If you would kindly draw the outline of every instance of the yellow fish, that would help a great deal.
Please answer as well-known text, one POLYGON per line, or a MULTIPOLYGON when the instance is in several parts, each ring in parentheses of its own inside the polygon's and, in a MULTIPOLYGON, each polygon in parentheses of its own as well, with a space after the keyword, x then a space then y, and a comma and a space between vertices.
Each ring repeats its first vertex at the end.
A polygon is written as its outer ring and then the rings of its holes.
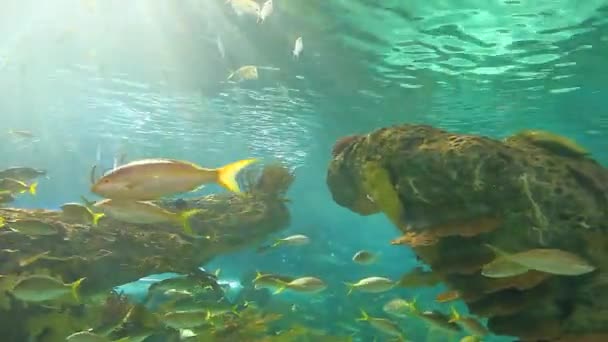
POLYGON ((390 279, 383 277, 369 277, 360 280, 356 283, 345 283, 349 289, 348 294, 346 295, 350 295, 354 289, 364 292, 374 293, 378 293, 387 291, 391 289, 395 286, 395 282, 390 279))
POLYGON ((172 222, 180 224, 183 228, 185 233, 189 235, 193 234, 192 228, 189 222, 190 217, 201 212, 200 208, 186 211, 179 213, 175 213, 164 209, 151 202, 138 201, 118 200, 107 199, 97 202, 94 206, 102 211, 110 217, 112 217, 120 221, 137 224, 152 224, 166 222, 172 222))
POLYGON ((315 277, 301 277, 303 278, 298 278, 288 283, 283 282, 278 279, 275 279, 282 285, 273 294, 278 294, 282 292, 288 288, 293 291, 305 293, 317 293, 325 290, 327 286, 322 280, 315 277))
POLYGON ((370 325, 379 331, 391 336, 396 337, 401 341, 405 341, 405 340, 397 324, 390 320, 385 318, 379 318, 371 317, 363 310, 361 310, 362 317, 356 320, 359 321, 365 321, 370 323, 370 325))
POLYGON ((103 197, 114 199, 145 200, 157 199, 161 197, 194 190, 204 184, 217 183, 230 191, 240 193, 239 185, 236 180, 236 176, 240 170, 258 160, 254 159, 246 159, 235 162, 216 169, 203 168, 195 164, 183 161, 166 159, 145 159, 123 165, 111 171, 102 177, 92 186, 91 191, 103 197))
POLYGON ((7 190, 13 193, 23 193, 29 191, 33 195, 35 195, 38 184, 35 182, 29 185, 22 181, 10 178, 0 179, 0 190, 7 190))
POLYGON ((41 275, 32 275, 19 281, 11 291, 17 299, 28 302, 42 302, 60 298, 69 293, 78 301, 80 301, 79 292, 78 292, 81 282, 87 278, 80 278, 72 283, 66 284, 52 277, 41 275))

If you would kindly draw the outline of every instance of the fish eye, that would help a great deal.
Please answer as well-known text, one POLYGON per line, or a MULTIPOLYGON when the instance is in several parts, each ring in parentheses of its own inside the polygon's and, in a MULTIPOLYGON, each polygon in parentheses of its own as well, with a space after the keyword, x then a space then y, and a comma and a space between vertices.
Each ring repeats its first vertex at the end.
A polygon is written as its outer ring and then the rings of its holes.
POLYGON ((109 179, 104 179, 102 182, 107 184, 108 183, 110 182, 109 179))

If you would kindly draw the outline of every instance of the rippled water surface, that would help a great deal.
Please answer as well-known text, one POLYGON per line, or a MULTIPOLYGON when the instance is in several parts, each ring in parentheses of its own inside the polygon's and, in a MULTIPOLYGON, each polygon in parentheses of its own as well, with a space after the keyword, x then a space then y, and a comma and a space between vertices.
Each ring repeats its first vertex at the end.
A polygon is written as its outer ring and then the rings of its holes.
MULTIPOLYGON (((242 272, 241 261, 255 259, 286 271, 296 269, 322 273, 341 268, 351 279, 355 275, 336 259, 349 259, 363 237, 376 236, 380 247, 397 233, 383 217, 359 217, 334 204, 324 183, 331 147, 337 138, 397 123, 425 123, 460 132, 503 137, 523 128, 542 128, 566 135, 587 146, 598 160, 607 163, 608 7, 607 0, 407 0, 275 0, 275 13, 261 25, 253 18, 236 16, 224 0, 153 1, 141 0, 60 0, 44 1, 22 0, 2 3, 0 26, 0 138, 1 166, 28 165, 49 169, 49 178, 41 183, 38 197, 18 200, 17 206, 55 208, 88 192, 90 165, 101 160, 108 169, 115 155, 125 153, 129 159, 164 156, 215 166, 252 155, 283 161, 295 169, 298 178, 291 192, 294 229, 308 229, 332 251, 320 256, 284 255, 271 260, 245 253, 227 256, 229 273, 242 272), (238 83, 226 81, 229 73, 243 65, 258 65, 260 77, 258 81, 238 83), (36 133, 36 140, 23 140, 4 132, 10 129, 26 129, 36 133), (304 52, 297 60, 292 57, 293 44, 298 35, 304 37, 304 52)), ((390 250, 384 256, 412 257, 408 252, 390 250)), ((403 268, 386 265, 385 273, 402 272, 403 268)))

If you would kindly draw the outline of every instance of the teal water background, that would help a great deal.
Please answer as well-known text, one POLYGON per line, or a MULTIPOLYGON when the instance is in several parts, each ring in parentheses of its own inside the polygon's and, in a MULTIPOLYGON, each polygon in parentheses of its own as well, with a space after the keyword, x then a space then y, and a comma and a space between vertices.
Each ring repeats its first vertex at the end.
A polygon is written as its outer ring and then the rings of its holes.
MULTIPOLYGON (((573 138, 589 149, 598 161, 607 164, 608 105, 608 1, 590 0, 485 1, 481 0, 453 1, 367 1, 275 0, 275 11, 265 23, 257 24, 253 18, 237 17, 223 0, 176 1, 96 1, 57 0, 46 2, 28 0, 3 4, 0 26, 0 167, 22 165, 48 169, 48 179, 41 179, 37 197, 21 196, 14 206, 54 208, 89 194, 89 169, 99 159, 98 150, 105 168, 112 166, 114 156, 125 152, 129 160, 151 157, 186 159, 210 168, 250 156, 282 161, 296 171, 296 181, 289 192, 292 220, 290 228, 277 235, 305 233, 314 241, 308 246, 258 255, 252 249, 221 256, 205 267, 222 269, 223 277, 237 280, 254 270, 300 275, 315 275, 326 279, 331 289, 312 306, 332 320, 350 320, 359 314, 352 302, 379 314, 382 302, 398 295, 408 298, 416 295, 430 303, 439 290, 397 290, 381 296, 356 294, 346 299, 344 282, 375 274, 397 278, 417 263, 409 249, 387 245, 399 233, 381 214, 364 218, 334 204, 324 181, 332 144, 340 137, 398 123, 426 123, 453 131, 502 138, 522 128, 546 129, 573 138), (247 64, 259 66, 260 80, 236 85, 225 81, 230 71, 247 64), (363 268, 350 262, 353 253, 363 248, 382 253, 377 265, 363 268), (300 35, 304 40, 304 53, 297 61, 291 57, 294 39, 300 35), (7 133, 9 129, 28 129, 36 135, 35 140, 21 139, 7 133), (224 44, 225 58, 221 56, 216 44, 218 35, 224 44)), ((223 190, 211 185, 195 195, 223 190)))

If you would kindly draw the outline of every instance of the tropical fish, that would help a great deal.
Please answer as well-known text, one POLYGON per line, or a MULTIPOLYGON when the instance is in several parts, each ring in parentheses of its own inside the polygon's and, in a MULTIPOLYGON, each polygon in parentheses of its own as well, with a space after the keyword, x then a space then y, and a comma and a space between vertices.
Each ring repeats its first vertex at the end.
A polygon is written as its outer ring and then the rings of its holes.
POLYGON ((302 37, 298 37, 295 42, 293 52, 293 57, 297 59, 303 51, 304 46, 303 45, 303 39, 302 37))
POLYGON ((396 298, 386 303, 383 307, 383 311, 391 315, 404 318, 410 317, 413 314, 417 314, 416 308, 412 303, 400 298, 396 298))
POLYGON ((363 265, 367 265, 375 263, 377 259, 377 256, 373 253, 365 250, 361 250, 357 252, 356 252, 352 258, 352 260, 356 263, 363 265))
POLYGON ((299 246, 308 244, 310 242, 310 238, 308 236, 300 234, 289 236, 289 237, 277 239, 272 245, 259 247, 257 251, 259 252, 263 252, 276 247, 284 245, 289 246, 299 246))
POLYGON ((263 288, 280 288, 284 284, 289 283, 296 279, 292 277, 273 274, 263 274, 259 272, 256 272, 256 276, 252 282, 256 289, 263 288))
POLYGON ((327 285, 320 279, 315 277, 301 277, 294 280, 288 283, 283 282, 279 288, 273 294, 278 294, 282 292, 286 289, 289 289, 297 292, 308 293, 317 293, 322 291, 326 289, 327 285))
POLYGON ((365 321, 369 323, 373 327, 379 331, 391 336, 399 338, 400 341, 405 341, 403 336, 397 324, 388 319, 384 318, 379 318, 371 317, 363 310, 361 310, 362 317, 357 319, 357 321, 365 321))
POLYGON ((12 230, 19 233, 30 236, 42 236, 55 235, 59 233, 56 227, 52 225, 42 221, 31 219, 20 219, 10 222, 6 222, 8 227, 12 230))
POLYGON ((456 300, 460 298, 460 292, 456 290, 450 290, 445 292, 441 293, 436 296, 436 301, 439 303, 443 303, 452 301, 456 300))
POLYGON ((137 224, 151 224, 167 222, 173 222, 182 226, 185 233, 189 235, 193 235, 193 231, 189 221, 191 217, 201 212, 201 209, 194 209, 178 213, 171 212, 160 207, 152 202, 140 201, 118 200, 106 199, 96 203, 94 207, 98 208, 107 215, 120 221, 137 224))
POLYGON ((41 169, 36 169, 28 167, 13 167, 0 171, 0 178, 6 178, 15 179, 20 181, 25 182, 29 181, 38 177, 46 175, 46 171, 41 169))
POLYGON ((359 280, 357 283, 345 283, 349 289, 348 294, 349 296, 354 289, 364 292, 374 293, 378 293, 387 291, 391 289, 395 286, 395 282, 390 279, 383 277, 370 277, 359 280))
POLYGON ((258 3, 252 0, 227 0, 226 3, 230 3, 233 9, 238 16, 241 16, 245 14, 252 15, 259 17, 261 9, 258 3))
POLYGON ((449 323, 454 322, 458 324, 468 332, 476 336, 482 337, 489 334, 489 330, 481 323, 476 319, 472 317, 468 316, 461 316, 453 305, 451 308, 451 317, 449 323))
POLYGON ((421 267, 416 267, 411 271, 403 275, 396 285, 406 287, 430 287, 437 284, 442 281, 439 276, 435 272, 431 271, 426 271, 421 267))
POLYGON ((483 266, 481 273, 484 276, 490 278, 502 278, 511 277, 523 274, 529 271, 527 267, 504 258, 498 258, 495 259, 491 262, 483 266))
POLYGON ((459 340, 461 341, 458 342, 482 342, 481 338, 479 336, 469 335, 470 336, 466 336, 459 340))
MULTIPOLYGON (((512 254, 508 253, 488 244, 485 245, 494 251, 499 257, 482 268, 482 274, 487 277, 502 277, 500 272, 496 272, 497 268, 496 265, 510 265, 509 262, 521 266, 525 271, 534 270, 551 274, 574 276, 585 274, 594 271, 596 268, 579 256, 569 252, 557 249, 532 249, 512 254)), ((500 266, 497 270, 501 271, 500 266)))
POLYGON ((162 315, 161 320, 165 325, 171 328, 178 329, 183 329, 194 328, 202 325, 206 323, 206 319, 208 314, 206 310, 200 310, 198 311, 179 311, 169 312, 162 315))
POLYGON ((450 321, 449 317, 443 313, 436 310, 430 311, 425 311, 416 315, 420 318, 429 324, 435 327, 445 331, 454 332, 458 332, 462 330, 456 323, 450 321))
POLYGON ((268 17, 272 14, 273 10, 273 0, 267 0, 262 6, 262 7, 259 13, 258 21, 259 23, 263 23, 267 17, 268 17))
POLYGON ((215 280, 209 279, 181 276, 165 279, 152 284, 148 289, 148 293, 160 292, 164 293, 169 290, 186 291, 194 291, 198 289, 201 289, 205 286, 210 285, 215 280))
POLYGON ((95 226, 97 226, 98 222, 105 214, 101 213, 94 213, 87 207, 78 203, 67 203, 61 206, 62 211, 62 215, 66 218, 74 220, 85 223, 91 223, 95 226))
POLYGON ((79 288, 81 284, 86 278, 81 278, 71 283, 65 284, 54 278, 43 275, 33 275, 20 280, 11 291, 15 297, 22 301, 31 302, 42 302, 57 299, 64 296, 70 292, 76 301, 80 301, 79 292, 79 288))
POLYGON ((259 76, 257 67, 252 65, 247 65, 241 67, 235 71, 231 73, 230 74, 227 78, 227 80, 233 80, 233 79, 238 82, 246 80, 257 80, 259 76))
POLYGON ((113 170, 99 179, 92 187, 91 191, 105 198, 137 200, 150 200, 179 193, 191 191, 199 187, 203 184, 216 182, 230 191, 239 193, 240 191, 236 178, 237 173, 245 167, 256 161, 256 159, 241 160, 216 169, 207 169, 189 162, 165 159, 146 159, 128 163, 113 170))
POLYGON ((35 182, 29 185, 22 181, 10 178, 4 178, 0 180, 0 190, 7 190, 13 193, 23 193, 29 191, 33 195, 35 195, 38 184, 35 182))

